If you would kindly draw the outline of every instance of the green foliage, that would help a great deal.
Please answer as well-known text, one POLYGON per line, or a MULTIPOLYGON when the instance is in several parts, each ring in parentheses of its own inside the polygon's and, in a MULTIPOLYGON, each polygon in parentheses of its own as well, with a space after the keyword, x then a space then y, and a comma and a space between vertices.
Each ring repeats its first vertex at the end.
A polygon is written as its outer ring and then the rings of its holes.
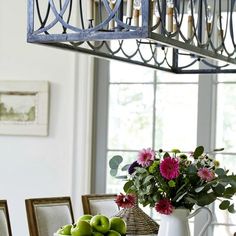
POLYGON ((127 179, 123 188, 126 193, 135 193, 138 197, 139 202, 145 206, 154 207, 159 200, 165 198, 170 200, 172 205, 177 208, 182 207, 192 210, 194 205, 203 206, 209 205, 218 199, 221 200, 220 209, 227 210, 231 213, 235 213, 234 205, 232 202, 232 198, 236 192, 236 176, 232 174, 229 174, 229 171, 218 167, 212 158, 205 154, 203 146, 198 146, 192 154, 181 153, 179 149, 174 149, 172 153, 164 152, 160 150, 156 154, 154 160, 151 161, 149 165, 141 166, 134 162, 130 165, 121 166, 123 159, 122 157, 117 155, 112 158, 109 163, 111 175, 117 178, 127 179), (167 179, 161 174, 160 167, 164 159, 172 157, 178 160, 179 169, 179 173, 177 177, 173 179, 167 179), (123 175, 118 175, 119 169, 122 171, 127 171, 132 164, 134 167, 131 174, 123 175), (200 171, 206 169, 211 178, 202 177, 200 171))
POLYGON ((196 148, 193 154, 194 158, 194 159, 198 159, 198 157, 200 157, 204 152, 204 147, 202 146, 200 146, 196 148))
POLYGON ((122 163, 123 159, 120 155, 115 155, 117 156, 113 156, 109 162, 109 165, 111 169, 118 169, 119 165, 122 163))

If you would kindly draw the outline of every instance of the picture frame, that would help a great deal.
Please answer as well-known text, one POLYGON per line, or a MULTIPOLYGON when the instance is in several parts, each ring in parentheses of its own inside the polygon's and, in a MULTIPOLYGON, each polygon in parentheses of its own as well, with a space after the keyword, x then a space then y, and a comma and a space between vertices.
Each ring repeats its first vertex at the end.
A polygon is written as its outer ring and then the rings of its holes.
POLYGON ((48 136, 48 124, 49 102, 49 81, 0 81, 0 135, 25 135, 48 136))

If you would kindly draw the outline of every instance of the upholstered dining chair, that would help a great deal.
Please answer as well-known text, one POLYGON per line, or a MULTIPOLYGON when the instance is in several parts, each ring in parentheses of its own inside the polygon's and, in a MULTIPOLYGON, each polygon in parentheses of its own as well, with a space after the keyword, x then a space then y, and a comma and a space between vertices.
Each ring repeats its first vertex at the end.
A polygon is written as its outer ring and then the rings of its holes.
POLYGON ((94 215, 99 214, 103 214, 109 217, 114 215, 119 212, 119 209, 116 203, 115 202, 116 194, 90 194, 88 195, 82 195, 82 202, 84 214, 89 214, 94 215))
POLYGON ((0 236, 12 236, 11 227, 10 221, 8 208, 7 201, 8 200, 0 200, 0 236))
POLYGON ((28 225, 30 236, 52 236, 62 225, 70 224, 74 222, 74 218, 71 200, 69 196, 63 197, 39 198, 33 198, 25 200, 26 210, 28 222, 28 225))

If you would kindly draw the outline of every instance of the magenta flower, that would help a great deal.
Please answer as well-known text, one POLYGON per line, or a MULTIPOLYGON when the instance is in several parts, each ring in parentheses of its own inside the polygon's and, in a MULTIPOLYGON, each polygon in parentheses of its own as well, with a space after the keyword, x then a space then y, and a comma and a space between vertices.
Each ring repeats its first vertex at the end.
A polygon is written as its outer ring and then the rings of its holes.
POLYGON ((145 167, 150 166, 153 161, 155 157, 155 151, 150 148, 146 148, 148 149, 142 149, 140 152, 139 150, 137 162, 143 167, 145 167))
POLYGON ((214 179, 215 177, 215 176, 214 172, 205 167, 201 168, 200 168, 197 173, 197 174, 201 179, 206 181, 208 182, 214 179))
POLYGON ((136 201, 136 199, 135 195, 129 194, 125 195, 121 193, 120 194, 119 196, 118 194, 115 200, 116 203, 119 207, 124 208, 130 208, 134 206, 136 201))
POLYGON ((163 160, 160 165, 160 169, 161 175, 165 178, 169 180, 177 178, 179 175, 179 163, 178 159, 169 157, 168 157, 164 159, 163 160))
POLYGON ((173 212, 173 207, 170 200, 168 199, 161 199, 157 204, 156 202, 155 209, 156 211, 162 214, 169 215, 173 212))

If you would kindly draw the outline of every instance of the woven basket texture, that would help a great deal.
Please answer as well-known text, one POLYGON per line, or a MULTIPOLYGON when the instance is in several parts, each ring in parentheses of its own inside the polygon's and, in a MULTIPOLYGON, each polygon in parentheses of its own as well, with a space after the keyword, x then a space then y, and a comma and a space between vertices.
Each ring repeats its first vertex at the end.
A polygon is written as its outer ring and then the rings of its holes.
POLYGON ((126 221, 127 227, 127 235, 147 235, 156 234, 158 233, 159 225, 150 217, 137 205, 133 206, 135 207, 129 208, 125 208, 119 211, 115 216, 121 217, 122 218, 126 221))

